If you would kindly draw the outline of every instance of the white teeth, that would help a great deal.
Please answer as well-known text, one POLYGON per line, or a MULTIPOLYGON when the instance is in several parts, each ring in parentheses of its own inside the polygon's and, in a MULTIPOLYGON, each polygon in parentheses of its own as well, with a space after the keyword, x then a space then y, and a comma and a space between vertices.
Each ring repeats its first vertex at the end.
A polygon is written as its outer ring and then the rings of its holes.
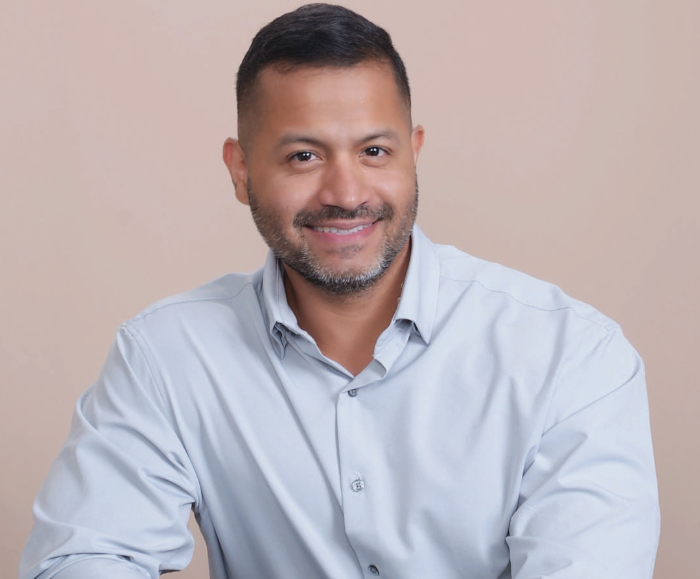
POLYGON ((316 231, 326 233, 333 233, 342 235, 346 235, 354 233, 359 231, 367 227, 372 224, 368 224, 364 225, 360 225, 354 228, 350 229, 340 229, 333 227, 311 227, 316 231))

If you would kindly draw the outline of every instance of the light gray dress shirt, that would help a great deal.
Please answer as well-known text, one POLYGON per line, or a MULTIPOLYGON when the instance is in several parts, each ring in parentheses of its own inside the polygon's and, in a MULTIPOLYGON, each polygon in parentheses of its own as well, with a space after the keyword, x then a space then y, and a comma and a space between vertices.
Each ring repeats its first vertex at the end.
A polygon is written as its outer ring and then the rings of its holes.
POLYGON ((193 291, 161 301, 121 326, 100 377, 77 402, 71 431, 34 504, 35 525, 22 558, 20 578, 101 579, 142 579, 187 566, 194 543, 186 523, 193 508, 207 546, 212 579, 508 579, 650 579, 659 532, 658 500, 642 362, 614 322, 550 284, 431 242, 415 227, 409 268, 394 320, 377 341, 373 360, 357 377, 323 355, 311 337, 299 327, 285 297, 282 269, 272 256, 257 273, 227 275, 193 291))

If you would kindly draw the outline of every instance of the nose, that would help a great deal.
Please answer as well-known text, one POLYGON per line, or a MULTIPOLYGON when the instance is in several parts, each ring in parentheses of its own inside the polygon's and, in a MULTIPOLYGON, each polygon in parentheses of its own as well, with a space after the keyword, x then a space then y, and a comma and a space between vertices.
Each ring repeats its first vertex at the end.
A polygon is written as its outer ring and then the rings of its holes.
POLYGON ((353 159, 349 156, 338 156, 328 163, 324 177, 319 197, 319 201, 324 205, 336 206, 348 210, 354 209, 369 200, 369 191, 366 185, 361 165, 358 161, 353 159))

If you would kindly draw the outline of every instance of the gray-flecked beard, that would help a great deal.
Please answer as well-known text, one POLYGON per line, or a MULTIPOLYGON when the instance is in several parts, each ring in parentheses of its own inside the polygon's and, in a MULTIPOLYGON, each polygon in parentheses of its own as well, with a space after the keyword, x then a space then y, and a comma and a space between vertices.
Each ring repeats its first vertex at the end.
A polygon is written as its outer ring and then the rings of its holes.
MULTIPOLYGON (((378 262, 368 269, 337 272, 323 266, 305 243, 296 246, 284 233, 282 224, 278 216, 259 205, 248 181, 247 185, 249 202, 253 219, 259 232, 276 257, 312 284, 329 294, 340 297, 347 297, 363 293, 372 288, 388 269, 409 238, 417 215, 418 195, 418 186, 416 181, 414 201, 403 215, 396 215, 392 207, 385 204, 374 210, 363 204, 351 211, 335 206, 325 207, 318 211, 300 211, 293 220, 293 226, 303 233, 305 228, 314 223, 340 219, 358 219, 385 220, 389 226, 396 219, 400 220, 399 226, 392 237, 387 237, 381 249, 378 262)), ((338 249, 338 253, 351 255, 359 247, 351 245, 338 249)))

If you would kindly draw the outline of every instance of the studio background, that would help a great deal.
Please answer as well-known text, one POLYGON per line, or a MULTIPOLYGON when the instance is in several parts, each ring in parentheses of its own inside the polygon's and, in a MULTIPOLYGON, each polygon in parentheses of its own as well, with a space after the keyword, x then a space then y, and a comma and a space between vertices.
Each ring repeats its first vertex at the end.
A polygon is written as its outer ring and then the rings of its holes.
MULTIPOLYGON (((696 576, 700 531, 698 390, 700 209, 700 3, 695 0, 495 1, 348 0, 345 4, 388 29, 406 63, 413 91, 413 117, 426 127, 426 142, 418 167, 420 190, 419 224, 432 239, 552 282, 616 320, 645 360, 662 509, 662 536, 654 579, 696 576)), ((31 503, 68 432, 75 400, 96 378, 118 325, 158 298, 197 286, 228 271, 250 271, 262 265, 266 251, 245 207, 237 203, 220 155, 224 138, 235 135, 235 71, 254 33, 272 18, 299 5, 288 1, 136 1, 109 2, 28 0, 0 5, 0 428, 0 577, 13 577, 32 522, 31 503)), ((180 577, 207 578, 205 546, 192 524, 198 542, 192 564, 180 577)))

